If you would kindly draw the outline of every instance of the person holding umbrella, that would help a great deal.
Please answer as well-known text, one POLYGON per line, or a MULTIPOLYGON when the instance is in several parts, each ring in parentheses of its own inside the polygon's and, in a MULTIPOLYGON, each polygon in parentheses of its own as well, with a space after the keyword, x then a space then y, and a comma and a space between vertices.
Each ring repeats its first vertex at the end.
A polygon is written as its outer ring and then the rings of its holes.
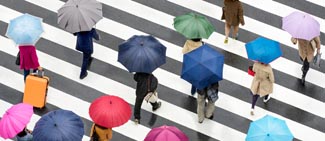
POLYGON ((112 130, 111 128, 107 128, 96 124, 93 124, 90 132, 91 141, 95 140, 94 141, 97 139, 97 141, 110 141, 112 138, 112 130))
POLYGON ((224 43, 227 44, 228 42, 229 33, 231 29, 232 26, 233 28, 233 33, 232 31, 233 38, 237 40, 238 38, 238 36, 239 24, 244 25, 245 25, 243 14, 243 9, 240 1, 238 0, 224 0, 223 14, 222 19, 224 19, 226 20, 225 25, 225 33, 226 39, 225 37, 224 43))
POLYGON ((215 103, 218 97, 217 93, 218 93, 219 84, 220 83, 216 82, 201 90, 198 90, 197 105, 198 122, 201 123, 202 123, 205 117, 209 119, 213 119, 214 115, 213 117, 215 108, 215 103), (208 102, 206 112, 204 112, 205 106, 205 102, 207 98, 208 102), (211 98, 211 97, 215 97, 216 98, 211 98))

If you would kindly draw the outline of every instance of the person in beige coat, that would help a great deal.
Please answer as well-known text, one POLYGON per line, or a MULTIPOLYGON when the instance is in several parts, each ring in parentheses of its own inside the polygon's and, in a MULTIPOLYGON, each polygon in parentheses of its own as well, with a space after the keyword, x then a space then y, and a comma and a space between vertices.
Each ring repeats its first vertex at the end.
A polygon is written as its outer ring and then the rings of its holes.
MULTIPOLYGON (((204 44, 201 39, 202 38, 199 38, 195 39, 190 39, 186 41, 183 47, 182 52, 184 54, 188 53, 195 49, 196 49, 204 44)), ((193 95, 194 95, 196 91, 196 89, 192 84, 191 93, 193 95)))
POLYGON ((269 93, 270 95, 273 91, 274 76, 273 71, 270 65, 258 62, 255 62, 253 66, 253 70, 255 73, 253 81, 252 80, 251 90, 252 96, 253 94, 252 100, 251 115, 254 115, 254 108, 256 104, 258 97, 263 97, 264 95, 264 103, 266 103, 270 98, 269 93))
POLYGON ((302 62, 303 60, 303 65, 301 69, 302 70, 302 74, 301 83, 304 84, 305 82, 305 78, 307 73, 309 69, 309 63, 313 60, 315 51, 317 48, 317 53, 320 53, 320 49, 321 41, 320 43, 320 38, 319 36, 314 38, 310 41, 302 39, 291 38, 292 43, 294 44, 298 43, 298 45, 299 55, 302 62))
POLYGON ((225 20, 226 20, 225 25, 225 33, 226 39, 225 37, 224 43, 227 44, 228 42, 229 33, 231 29, 232 26, 233 28, 233 33, 232 31, 233 38, 237 40, 238 38, 238 36, 239 24, 243 25, 245 24, 243 14, 243 9, 240 1, 238 0, 224 0, 224 5, 223 12, 225 20))
MULTIPOLYGON (((98 136, 99 141, 110 141, 112 138, 112 130, 111 128, 107 128, 100 126, 96 124, 93 124, 90 132, 90 137, 92 137, 95 131, 98 136)), ((92 141, 92 139, 90 140, 92 141)))

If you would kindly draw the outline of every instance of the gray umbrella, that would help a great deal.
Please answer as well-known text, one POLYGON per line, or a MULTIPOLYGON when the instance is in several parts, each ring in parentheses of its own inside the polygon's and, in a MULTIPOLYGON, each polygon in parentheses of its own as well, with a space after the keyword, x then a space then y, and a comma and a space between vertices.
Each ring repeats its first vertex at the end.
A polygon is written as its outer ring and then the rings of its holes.
POLYGON ((96 1, 97 0, 70 0, 64 4, 58 11, 58 22, 59 26, 72 33, 83 31, 90 31, 93 26, 101 19, 103 18, 102 13, 102 7, 101 3, 96 1))

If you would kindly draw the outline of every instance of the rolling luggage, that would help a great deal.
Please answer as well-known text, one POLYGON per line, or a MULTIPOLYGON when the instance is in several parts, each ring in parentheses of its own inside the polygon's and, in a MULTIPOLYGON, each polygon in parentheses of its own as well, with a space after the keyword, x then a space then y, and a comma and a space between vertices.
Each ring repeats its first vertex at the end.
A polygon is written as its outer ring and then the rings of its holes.
POLYGON ((23 103, 25 103, 33 105, 34 107, 41 108, 45 107, 46 101, 47 92, 49 83, 49 78, 45 76, 44 75, 44 71, 38 71, 37 74, 31 74, 27 76, 25 86, 24 94, 23 99, 23 103))

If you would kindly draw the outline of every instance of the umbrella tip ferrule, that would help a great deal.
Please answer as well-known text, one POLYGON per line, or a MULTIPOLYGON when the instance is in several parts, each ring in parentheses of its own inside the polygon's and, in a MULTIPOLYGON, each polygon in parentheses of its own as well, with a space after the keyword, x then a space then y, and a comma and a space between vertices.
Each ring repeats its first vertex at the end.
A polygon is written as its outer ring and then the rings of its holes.
POLYGON ((110 104, 112 104, 112 101, 110 101, 110 104))
POLYGON ((76 5, 76 8, 78 8, 78 5, 76 5))
POLYGON ((144 42, 140 42, 140 46, 143 46, 144 44, 144 42))
POLYGON ((55 122, 54 126, 57 127, 57 124, 55 122))

